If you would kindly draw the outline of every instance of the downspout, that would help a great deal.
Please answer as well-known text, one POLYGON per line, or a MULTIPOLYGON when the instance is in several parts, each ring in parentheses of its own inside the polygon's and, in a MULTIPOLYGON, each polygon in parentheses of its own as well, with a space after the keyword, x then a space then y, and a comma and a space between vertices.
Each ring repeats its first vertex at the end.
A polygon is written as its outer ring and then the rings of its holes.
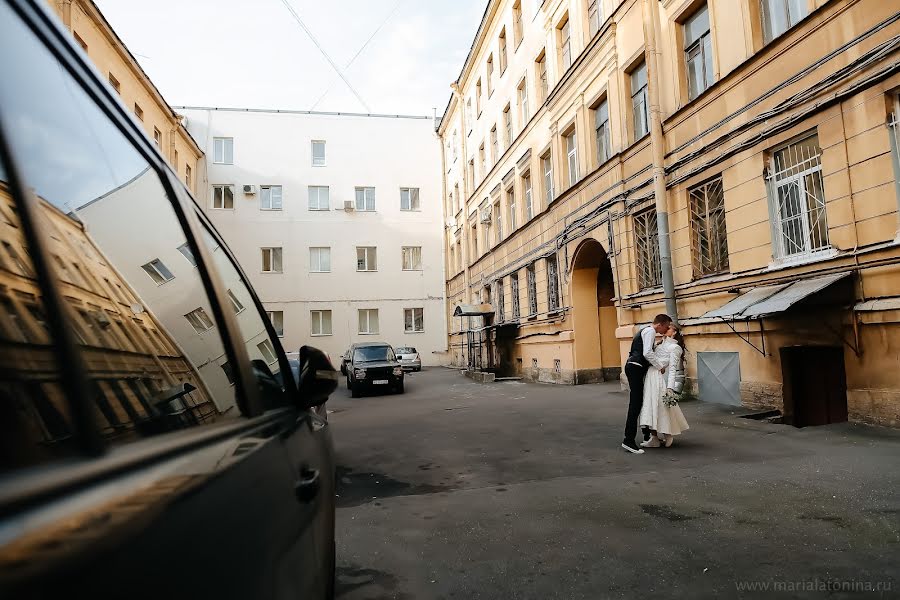
POLYGON ((662 127, 662 119, 659 88, 659 53, 657 48, 658 8, 658 0, 643 0, 643 10, 645 45, 645 53, 648 70, 648 93, 652 158, 652 166, 654 193, 656 206, 661 273, 667 314, 677 323, 678 319, 672 267, 664 161, 665 143, 662 127))

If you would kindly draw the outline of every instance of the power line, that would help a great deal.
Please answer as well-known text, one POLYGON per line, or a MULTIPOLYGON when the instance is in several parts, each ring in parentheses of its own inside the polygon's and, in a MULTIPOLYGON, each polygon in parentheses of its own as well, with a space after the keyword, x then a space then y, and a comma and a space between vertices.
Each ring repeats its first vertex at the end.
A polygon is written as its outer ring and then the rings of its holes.
POLYGON ((291 6, 287 0, 280 0, 292 15, 299 26, 303 29, 310 39, 326 59, 334 70, 347 86, 357 99, 363 106, 367 112, 372 112, 367 104, 345 76, 342 71, 325 50, 310 30, 291 6))
MULTIPOLYGON (((372 40, 379 32, 389 20, 393 17, 403 0, 398 0, 391 11, 360 48, 356 53, 348 62, 345 66, 345 69, 349 69, 353 63, 365 49, 372 40)), ((333 82, 331 82, 328 87, 312 106, 310 110, 314 110, 317 105, 326 97, 333 87, 333 82)))

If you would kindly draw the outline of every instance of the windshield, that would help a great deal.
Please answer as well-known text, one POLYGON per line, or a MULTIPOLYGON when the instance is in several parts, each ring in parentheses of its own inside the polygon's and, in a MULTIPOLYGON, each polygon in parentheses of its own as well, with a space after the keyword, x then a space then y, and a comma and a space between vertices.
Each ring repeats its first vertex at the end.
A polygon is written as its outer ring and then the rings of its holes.
POLYGON ((396 349, 396 353, 399 354, 414 354, 418 351, 413 347, 401 347, 396 349))
POLYGON ((357 363, 366 362, 387 361, 391 361, 395 360, 394 353, 390 346, 371 346, 357 348, 354 352, 353 361, 357 363))

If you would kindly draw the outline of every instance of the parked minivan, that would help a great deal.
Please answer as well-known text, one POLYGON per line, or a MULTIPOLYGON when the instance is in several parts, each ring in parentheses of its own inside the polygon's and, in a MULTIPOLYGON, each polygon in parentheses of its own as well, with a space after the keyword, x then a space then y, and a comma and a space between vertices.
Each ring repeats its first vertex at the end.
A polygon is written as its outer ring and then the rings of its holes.
POLYGON ((334 595, 334 460, 328 422, 316 412, 336 386, 338 376, 324 354, 310 347, 299 349, 296 376, 258 297, 232 254, 180 179, 104 81, 38 0, 0 0, 0 265, 0 598, 325 598, 334 595))

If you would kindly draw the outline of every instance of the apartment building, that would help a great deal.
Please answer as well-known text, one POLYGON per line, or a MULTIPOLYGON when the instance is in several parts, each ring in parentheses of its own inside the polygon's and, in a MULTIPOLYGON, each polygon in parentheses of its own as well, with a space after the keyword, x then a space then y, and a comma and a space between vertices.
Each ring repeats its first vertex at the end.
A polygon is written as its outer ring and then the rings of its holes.
POLYGON ((198 173, 204 169, 203 152, 184 126, 179 115, 169 105, 126 46, 92 0, 47 0, 48 4, 58 16, 62 26, 67 29, 101 76, 119 95, 123 104, 143 129, 149 139, 155 143, 174 170, 192 192, 196 193, 198 173))
POLYGON ((701 399, 747 407, 780 409, 789 424, 817 424, 851 419, 896 425, 900 420, 900 383, 896 361, 900 338, 898 96, 900 85, 900 16, 891 2, 854 0, 491 0, 439 126, 444 161, 449 342, 454 363, 547 382, 582 383, 617 377, 635 330, 666 309, 659 238, 669 237, 677 314, 687 339, 690 387, 701 399), (661 177, 659 205, 654 192, 654 166, 661 177), (653 128, 654 98, 658 98, 660 127, 653 128), (659 219, 657 206, 665 207, 669 219, 659 219))
POLYGON ((336 360, 353 342, 376 341, 417 348, 425 366, 445 363, 447 336, 445 313, 440 188, 440 151, 431 118, 271 110, 180 107, 190 132, 207 146, 208 171, 199 200, 250 278, 289 352, 307 344, 322 348, 336 360))

